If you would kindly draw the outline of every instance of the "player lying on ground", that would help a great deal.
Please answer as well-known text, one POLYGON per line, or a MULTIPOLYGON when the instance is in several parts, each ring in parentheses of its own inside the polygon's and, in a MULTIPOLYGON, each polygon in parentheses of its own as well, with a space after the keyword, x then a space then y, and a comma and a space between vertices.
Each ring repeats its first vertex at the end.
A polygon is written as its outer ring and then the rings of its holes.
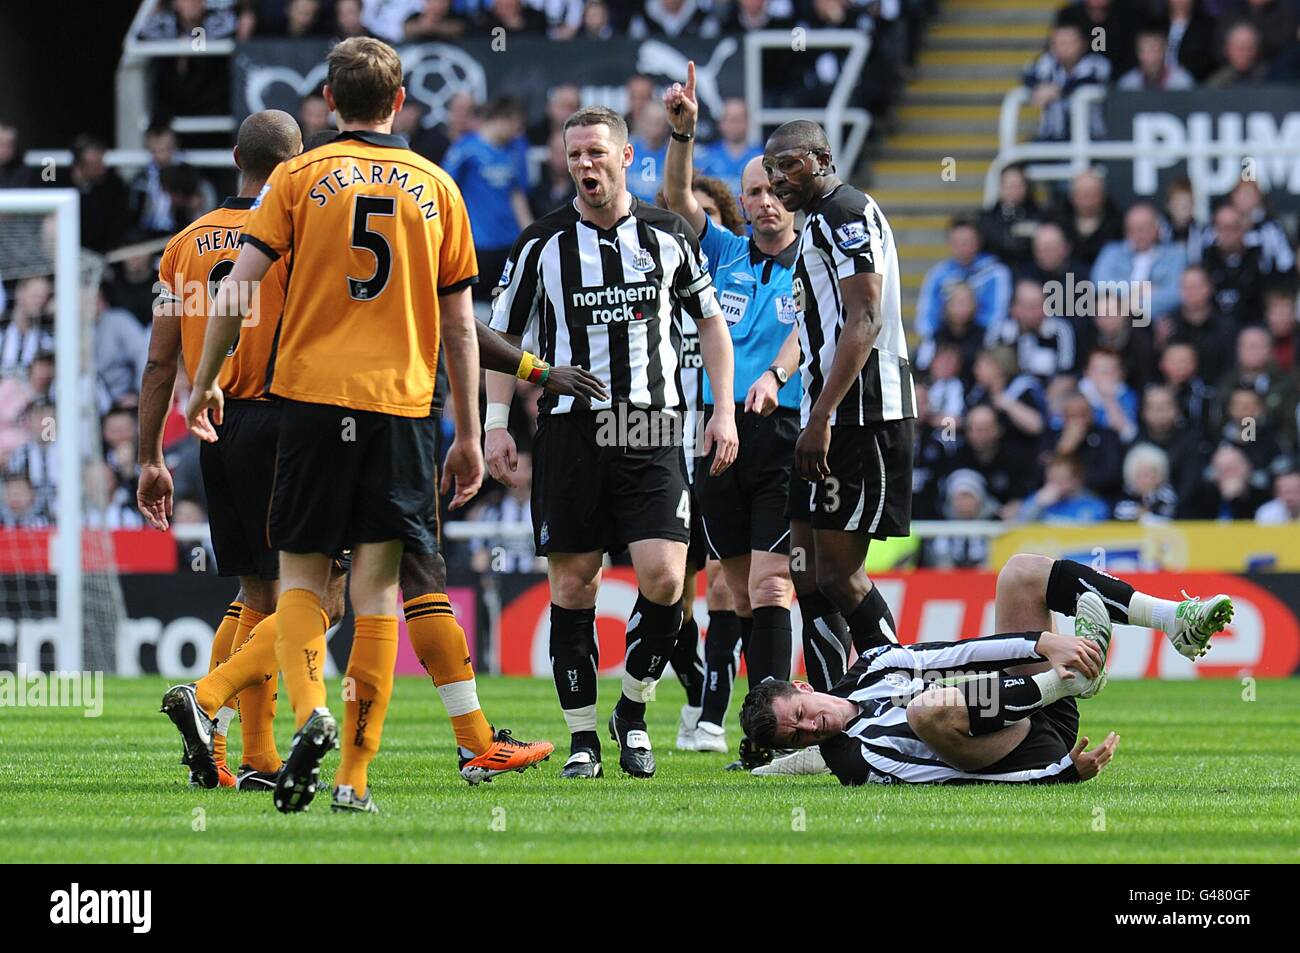
POLYGON ((1004 634, 958 642, 879 647, 865 652, 830 693, 815 692, 808 684, 770 681, 749 692, 740 717, 749 735, 761 744, 789 748, 819 747, 819 758, 845 784, 877 783, 1030 782, 1079 781, 1094 777, 1109 761, 1119 740, 1114 733, 1090 753, 1086 736, 1078 739, 1077 697, 1090 698, 1104 688, 1112 623, 1152 626, 1164 632, 1181 655, 1195 659, 1207 651, 1211 637, 1230 622, 1234 608, 1227 596, 1177 602, 1154 598, 1113 577, 1072 561, 1023 554, 1013 557, 998 576, 995 627, 1004 634), (1075 638, 1051 633, 1051 611, 1075 614, 1075 638))

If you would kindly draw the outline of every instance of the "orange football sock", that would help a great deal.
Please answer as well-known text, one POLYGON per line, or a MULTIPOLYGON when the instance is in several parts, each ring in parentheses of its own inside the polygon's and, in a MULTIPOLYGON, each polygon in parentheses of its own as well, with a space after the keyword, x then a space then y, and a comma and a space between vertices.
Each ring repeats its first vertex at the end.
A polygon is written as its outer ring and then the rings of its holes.
POLYGON ((351 785, 360 797, 366 795, 368 766, 379 750, 384 721, 391 697, 397 653, 397 618, 389 614, 356 617, 353 642, 344 684, 345 716, 341 741, 341 762, 335 777, 335 785, 351 785))
MULTIPOLYGON (((235 645, 240 616, 244 607, 239 601, 233 601, 227 608, 214 636, 210 651, 209 674, 231 655, 235 645)), ((224 762, 227 754, 227 736, 229 719, 224 716, 218 718, 218 724, 213 739, 213 758, 219 764, 224 762)), ((223 707, 226 699, 223 699, 218 708, 223 707)))
POLYGON ((277 605, 276 656, 295 715, 295 730, 303 726, 315 708, 324 707, 327 700, 323 672, 326 652, 325 619, 318 596, 306 589, 292 589, 281 593, 277 605))
POLYGON ((404 602, 404 610, 412 646, 421 663, 434 682, 450 717, 457 744, 476 755, 484 753, 492 743, 492 730, 482 711, 477 697, 475 676, 464 631, 456 619, 448 597, 445 593, 429 593, 404 602))
MULTIPOLYGON (((258 681, 240 690, 235 699, 240 718, 243 749, 241 761, 259 771, 276 771, 282 763, 275 744, 273 727, 274 723, 278 682, 274 656, 274 635, 263 632, 259 641, 270 647, 269 653, 263 648, 262 669, 270 662, 271 671, 257 671, 258 681)), ((242 639, 236 638, 240 653, 254 631, 266 620, 272 618, 245 606, 241 615, 239 631, 242 639)))
POLYGON ((231 698, 248 688, 274 679, 278 668, 275 649, 277 631, 276 614, 267 616, 255 625, 248 637, 239 646, 231 657, 198 682, 196 688, 197 701, 210 717, 231 698))

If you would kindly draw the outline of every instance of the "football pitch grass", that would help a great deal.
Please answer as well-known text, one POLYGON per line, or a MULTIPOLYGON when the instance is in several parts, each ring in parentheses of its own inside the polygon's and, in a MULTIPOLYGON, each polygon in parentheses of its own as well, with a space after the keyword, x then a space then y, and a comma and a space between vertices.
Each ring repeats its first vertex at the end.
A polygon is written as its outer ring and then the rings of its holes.
MULTIPOLYGON (((425 679, 399 678, 371 781, 380 815, 335 815, 326 789, 304 815, 280 815, 266 793, 190 789, 178 760, 180 738, 157 706, 167 684, 155 677, 106 680, 103 716, 85 719, 80 710, 17 708, 0 711, 0 857, 9 862, 693 862, 1297 862, 1300 851, 1300 679, 1262 680, 1250 687, 1237 680, 1112 682, 1099 698, 1082 703, 1082 730, 1096 743, 1112 728, 1123 736, 1115 761, 1097 780, 1077 785, 940 787, 894 786, 841 787, 832 777, 760 778, 724 771, 727 755, 678 752, 673 747, 682 690, 666 679, 649 711, 659 770, 649 782, 621 775, 613 742, 605 742, 605 779, 569 783, 558 779, 568 740, 549 680, 480 678, 480 697, 489 716, 524 738, 550 737, 558 751, 540 768, 471 788, 457 775, 450 727, 433 687, 425 679)), ((283 692, 276 732, 283 755, 293 726, 283 692)), ((605 718, 618 690, 617 681, 603 680, 600 706, 605 718)), ((337 751, 325 760, 321 777, 330 779, 339 761, 337 751)), ((728 739, 738 741, 734 700, 728 739)), ((238 722, 231 726, 231 749, 238 749, 238 722)), ((338 680, 329 685, 332 703, 340 698, 338 680)))

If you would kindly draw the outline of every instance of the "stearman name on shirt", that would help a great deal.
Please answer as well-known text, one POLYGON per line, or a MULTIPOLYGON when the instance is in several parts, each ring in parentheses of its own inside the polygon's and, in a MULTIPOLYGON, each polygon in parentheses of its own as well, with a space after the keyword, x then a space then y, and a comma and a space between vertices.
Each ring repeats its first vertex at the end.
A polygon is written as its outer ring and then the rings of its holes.
POLYGON ((409 186, 410 170, 400 170, 397 165, 385 162, 371 162, 365 167, 354 164, 350 166, 350 172, 345 168, 335 168, 315 182, 307 196, 322 208, 332 199, 355 185, 397 185, 412 198, 428 221, 439 215, 435 200, 422 201, 425 187, 424 183, 418 182, 413 186, 409 186))

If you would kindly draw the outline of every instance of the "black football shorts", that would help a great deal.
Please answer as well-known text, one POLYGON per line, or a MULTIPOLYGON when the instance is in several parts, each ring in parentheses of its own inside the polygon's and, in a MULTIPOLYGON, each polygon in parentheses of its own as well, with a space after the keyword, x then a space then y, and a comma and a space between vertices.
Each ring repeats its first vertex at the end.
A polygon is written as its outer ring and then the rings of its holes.
POLYGON ((905 419, 869 426, 833 426, 827 459, 831 475, 814 483, 792 474, 786 513, 789 519, 810 522, 813 529, 828 529, 862 533, 876 540, 910 535, 914 420, 905 419))

